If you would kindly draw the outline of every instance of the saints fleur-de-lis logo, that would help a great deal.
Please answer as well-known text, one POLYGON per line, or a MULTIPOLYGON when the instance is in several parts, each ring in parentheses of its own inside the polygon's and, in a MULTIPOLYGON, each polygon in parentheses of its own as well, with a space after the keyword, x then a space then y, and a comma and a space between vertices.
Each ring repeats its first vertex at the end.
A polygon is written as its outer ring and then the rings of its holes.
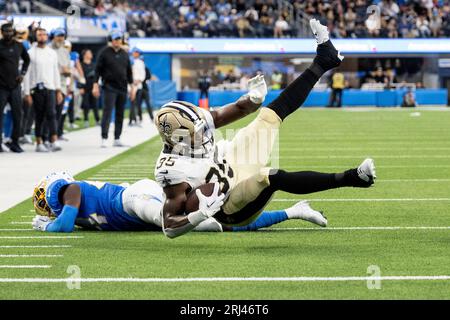
POLYGON ((167 121, 167 115, 166 115, 163 120, 159 122, 159 127, 161 132, 162 132, 166 135, 170 134, 172 132, 172 128, 171 124, 167 121))

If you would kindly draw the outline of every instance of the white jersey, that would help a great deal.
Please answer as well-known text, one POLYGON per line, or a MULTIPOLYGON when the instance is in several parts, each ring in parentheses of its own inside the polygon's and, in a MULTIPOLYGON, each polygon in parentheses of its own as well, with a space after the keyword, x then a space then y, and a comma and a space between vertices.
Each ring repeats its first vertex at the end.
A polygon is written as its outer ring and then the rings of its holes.
POLYGON ((162 152, 156 163, 155 172, 155 179, 163 188, 185 182, 189 184, 192 190, 204 184, 218 182, 220 183, 221 191, 226 194, 234 187, 234 176, 233 171, 216 146, 214 154, 207 158, 195 158, 162 152))

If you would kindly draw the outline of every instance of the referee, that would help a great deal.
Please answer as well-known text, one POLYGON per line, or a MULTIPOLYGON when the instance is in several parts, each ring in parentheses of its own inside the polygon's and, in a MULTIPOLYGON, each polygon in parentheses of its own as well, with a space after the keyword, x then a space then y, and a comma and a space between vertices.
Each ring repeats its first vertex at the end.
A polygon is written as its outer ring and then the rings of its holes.
POLYGON ((18 141, 21 130, 22 107, 21 84, 29 66, 30 60, 28 53, 22 44, 14 39, 14 31, 12 23, 6 23, 1 26, 2 38, 0 41, 0 125, 0 152, 3 151, 1 146, 2 142, 3 122, 3 113, 6 103, 9 102, 11 107, 13 123, 12 141, 6 144, 11 151, 18 153, 23 152, 23 149, 19 146, 18 141), (19 75, 19 63, 20 57, 23 61, 21 71, 19 75))
POLYGON ((103 111, 101 123, 101 128, 102 142, 101 147, 107 147, 108 132, 113 109, 115 108, 115 119, 114 142, 113 146, 119 147, 124 146, 121 142, 120 138, 122 131, 125 104, 127 97, 128 85, 133 83, 132 69, 130 60, 127 52, 122 49, 123 41, 123 33, 116 31, 110 34, 110 44, 100 52, 97 60, 95 76, 95 80, 92 91, 94 96, 98 98, 100 95, 100 91, 98 82, 101 77, 102 80, 103 98, 103 111))

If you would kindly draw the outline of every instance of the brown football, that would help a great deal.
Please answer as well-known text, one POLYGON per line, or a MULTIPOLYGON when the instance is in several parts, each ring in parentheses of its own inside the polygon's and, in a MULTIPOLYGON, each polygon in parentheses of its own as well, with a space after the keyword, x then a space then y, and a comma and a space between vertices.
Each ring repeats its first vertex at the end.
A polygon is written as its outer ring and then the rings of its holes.
MULTIPOLYGON (((200 189, 202 193, 206 196, 210 196, 212 193, 214 189, 214 183, 209 183, 202 185, 197 188, 192 190, 188 193, 186 202, 185 207, 185 211, 186 213, 190 213, 198 210, 199 205, 199 201, 195 191, 198 189, 200 189)), ((221 194, 220 190, 219 192, 219 196, 221 194)))

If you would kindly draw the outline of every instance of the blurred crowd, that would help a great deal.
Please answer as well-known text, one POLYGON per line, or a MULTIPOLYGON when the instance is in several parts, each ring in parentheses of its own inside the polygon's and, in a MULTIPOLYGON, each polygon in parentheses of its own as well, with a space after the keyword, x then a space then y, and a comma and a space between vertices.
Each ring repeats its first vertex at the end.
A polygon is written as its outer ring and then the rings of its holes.
MULTIPOLYGON (((45 0, 43 1, 61 10, 71 3, 75 5, 82 3, 82 15, 102 17, 113 15, 126 19, 128 30, 131 36, 138 37, 268 37, 297 37, 300 24, 312 17, 317 18, 327 24, 334 38, 368 38, 372 37, 393 38, 444 37, 450 36, 450 0, 292 0, 286 1, 268 0, 90 0, 45 0)), ((33 0, 0 0, 0 13, 28 13, 34 10, 33 0)))
POLYGON ((362 0, 292 0, 288 1, 264 0, 180 0, 153 1, 133 0, 87 0, 92 9, 91 14, 98 16, 113 14, 126 17, 130 33, 134 36, 142 37, 161 36, 184 37, 296 37, 300 17, 308 18, 315 17, 326 23, 335 38, 363 38, 372 37, 395 38, 450 37, 450 0, 376 0, 372 1, 362 0), (290 3, 280 5, 283 1, 290 3))
POLYGON ((91 50, 86 49, 78 53, 72 49, 72 44, 66 38, 66 30, 62 28, 47 30, 34 23, 29 26, 17 25, 12 20, 0 21, 1 30, 0 43, 0 126, 0 153, 6 147, 10 152, 23 153, 23 144, 35 144, 36 152, 49 152, 62 150, 62 141, 68 141, 64 134, 67 129, 76 129, 80 126, 88 127, 93 125, 101 126, 101 146, 106 148, 110 123, 114 121, 114 146, 122 147, 120 140, 126 102, 130 104, 129 126, 140 125, 143 119, 141 105, 145 103, 151 120, 153 116, 150 101, 148 82, 152 79, 151 71, 146 67, 140 50, 136 48, 129 48, 126 38, 120 31, 114 31, 110 34, 108 45, 98 52, 96 58, 91 50), (93 117, 89 116, 92 109, 93 117))

